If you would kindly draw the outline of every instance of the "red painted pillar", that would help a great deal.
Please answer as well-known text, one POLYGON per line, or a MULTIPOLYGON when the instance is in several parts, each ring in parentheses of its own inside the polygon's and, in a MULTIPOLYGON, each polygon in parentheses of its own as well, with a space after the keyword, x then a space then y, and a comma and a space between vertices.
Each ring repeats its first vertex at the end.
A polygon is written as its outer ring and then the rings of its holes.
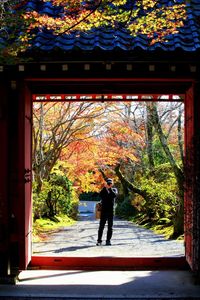
POLYGON ((8 189, 9 211, 9 241, 10 263, 11 273, 17 273, 19 268, 19 238, 21 230, 20 225, 20 218, 21 208, 19 204, 19 168, 18 164, 19 150, 19 131, 18 127, 19 119, 19 105, 20 91, 18 86, 18 82, 12 81, 12 86, 9 90, 8 100, 9 104, 8 123, 8 153, 9 157, 8 162, 8 189))
POLYGON ((20 210, 18 214, 18 224, 20 228, 19 237, 19 266, 20 270, 26 269, 28 265, 31 260, 32 250, 31 248, 32 244, 32 196, 31 198, 32 190, 32 100, 31 93, 29 89, 25 83, 21 82, 20 87, 19 101, 18 126, 18 161, 17 159, 18 167, 18 208, 20 205, 20 210))
POLYGON ((193 240, 194 248, 194 267, 197 277, 196 277, 199 284, 200 282, 200 81, 196 82, 194 90, 194 122, 195 126, 194 130, 194 134, 195 156, 195 183, 194 204, 194 236, 193 240))
POLYGON ((20 209, 19 204, 18 161, 18 132, 19 92, 14 81, 12 82, 9 80, 4 82, 0 86, 0 283, 13 283, 13 281, 18 272, 19 266, 19 234, 20 232, 19 221, 20 209))
POLYGON ((184 221, 185 243, 185 249, 186 259, 192 270, 194 271, 194 212, 194 154, 194 86, 192 83, 190 87, 186 92, 185 99, 185 189, 184 194, 185 192, 184 199, 184 221))
POLYGON ((8 167, 8 117, 7 92, 5 83, 1 83, 0 88, 0 277, 8 275, 9 271, 9 233, 8 200, 7 181, 8 175, 8 171, 7 173, 8 167))

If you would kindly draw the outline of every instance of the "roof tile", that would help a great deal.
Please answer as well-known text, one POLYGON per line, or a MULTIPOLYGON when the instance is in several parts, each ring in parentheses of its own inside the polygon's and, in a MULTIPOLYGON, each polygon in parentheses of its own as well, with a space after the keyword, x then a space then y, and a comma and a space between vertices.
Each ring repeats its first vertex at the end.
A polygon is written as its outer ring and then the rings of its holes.
MULTIPOLYGON (((128 31, 124 28, 113 30, 115 29, 95 29, 88 33, 82 33, 78 34, 74 33, 70 34, 64 34, 60 36, 53 35, 52 33, 46 31, 39 32, 33 42, 32 48, 46 51, 50 51, 58 48, 65 51, 72 50, 77 47, 83 50, 92 50, 97 47, 103 50, 112 50, 118 47, 126 51, 133 50, 137 47, 139 47, 144 50, 148 50, 152 51, 159 48, 165 51, 173 51, 178 48, 180 48, 185 51, 195 51, 200 48, 200 24, 197 23, 196 17, 200 16, 200 0, 191 0, 190 4, 187 4, 188 8, 188 18, 183 28, 181 28, 178 34, 170 35, 168 37, 168 42, 158 43, 154 45, 150 45, 147 37, 143 35, 139 35, 135 37, 131 36, 128 31)), ((61 11, 59 8, 53 7, 49 2, 39 6, 39 12, 48 14, 54 17, 57 17, 61 11)), ((30 0, 28 5, 29 9, 35 9, 34 1, 30 0)), ((170 4, 174 4, 174 1, 164 0, 161 2, 169 5, 170 4)), ((178 0, 177 3, 181 3, 183 1, 178 0)))
MULTIPOLYGON (((74 32, 69 34, 55 35, 50 31, 46 30, 38 31, 32 42, 31 48, 28 50, 51 51, 58 49, 62 51, 71 51, 78 48, 85 51, 90 51, 98 48, 106 51, 118 48, 127 51, 140 48, 146 51, 153 51, 159 49, 166 51, 171 52, 179 48, 188 52, 196 52, 200 47, 200 22, 198 22, 200 17, 200 0, 192 0, 187 4, 188 8, 188 17, 185 23, 185 26, 180 29, 179 33, 167 36, 167 42, 157 43, 153 45, 150 45, 149 40, 145 35, 139 35, 135 37, 131 36, 126 28, 110 29, 94 29, 89 32, 80 32, 78 33, 74 32)), ((29 11, 35 10, 42 14, 47 14, 55 18, 62 14, 62 8, 53 6, 50 2, 46 2, 33 0, 29 0, 27 4, 26 9, 29 11)), ((174 4, 174 1, 166 0, 161 0, 162 4, 170 5, 174 4)), ((177 0, 176 3, 182 3, 182 0, 177 0)))

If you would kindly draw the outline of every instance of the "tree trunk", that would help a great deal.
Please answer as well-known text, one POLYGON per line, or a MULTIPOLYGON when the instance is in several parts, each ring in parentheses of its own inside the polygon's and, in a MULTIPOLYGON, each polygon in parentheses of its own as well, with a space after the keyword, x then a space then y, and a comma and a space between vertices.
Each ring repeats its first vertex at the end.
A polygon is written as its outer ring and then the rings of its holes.
POLYGON ((120 170, 120 164, 116 166, 115 169, 116 174, 120 180, 123 187, 123 189, 128 190, 129 190, 140 195, 146 200, 147 200, 149 196, 150 198, 150 196, 147 192, 136 187, 129 181, 124 177, 120 170))
POLYGON ((182 129, 181 119, 182 111, 180 107, 179 106, 178 119, 178 143, 180 151, 181 160, 183 165, 184 165, 184 158, 183 145, 182 132, 181 127, 182 129))
POLYGON ((146 104, 147 116, 146 127, 147 137, 146 141, 147 147, 147 153, 149 164, 150 172, 152 173, 154 169, 154 164, 153 147, 153 128, 152 123, 151 110, 150 106, 151 108, 152 103, 148 103, 146 104))
POLYGON ((176 237, 183 233, 184 229, 184 173, 176 163, 176 162, 168 146, 167 140, 163 132, 159 116, 157 111, 157 107, 156 103, 153 103, 152 107, 151 105, 152 123, 156 130, 160 140, 161 144, 166 155, 174 172, 177 182, 179 191, 178 196, 180 201, 177 207, 176 212, 174 219, 174 230, 173 237, 176 237))
POLYGON ((52 193, 53 192, 49 191, 46 199, 46 203, 49 210, 48 217, 54 217, 55 215, 54 209, 54 205, 52 201, 52 193))

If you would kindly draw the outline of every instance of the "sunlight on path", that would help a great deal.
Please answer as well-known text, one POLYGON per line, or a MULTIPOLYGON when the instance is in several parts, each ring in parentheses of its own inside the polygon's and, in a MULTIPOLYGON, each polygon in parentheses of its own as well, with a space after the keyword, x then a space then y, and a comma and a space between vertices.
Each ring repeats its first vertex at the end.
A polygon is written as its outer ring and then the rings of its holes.
POLYGON ((52 234, 46 242, 37 243, 33 243, 33 255, 48 256, 58 256, 101 257, 105 256, 120 257, 148 257, 152 256, 157 257, 177 257, 184 256, 184 242, 182 241, 166 240, 162 235, 158 235, 151 231, 152 230, 145 229, 130 222, 122 220, 115 219, 114 222, 112 244, 112 246, 105 246, 105 240, 107 228, 105 226, 104 235, 104 240, 101 246, 96 246, 97 234, 99 221, 94 219, 94 215, 89 213, 83 213, 80 220, 73 226, 64 228, 63 230, 52 234))

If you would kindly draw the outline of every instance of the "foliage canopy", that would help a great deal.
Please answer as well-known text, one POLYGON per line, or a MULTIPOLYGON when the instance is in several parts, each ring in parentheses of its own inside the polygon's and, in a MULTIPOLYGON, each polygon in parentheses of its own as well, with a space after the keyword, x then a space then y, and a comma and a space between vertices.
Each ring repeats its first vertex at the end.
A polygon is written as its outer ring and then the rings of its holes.
POLYGON ((78 38, 81 32, 89 33, 96 29, 102 29, 127 30, 133 36, 143 35, 148 38, 150 44, 154 44, 158 42, 167 42, 168 36, 178 33, 180 29, 184 26, 184 22, 187 17, 187 12, 186 5, 184 0, 174 1, 170 1, 166 5, 166 1, 144 0, 70 0, 66 1, 60 0, 42 0, 32 9, 26 6, 28 1, 20 1, 4 0, 1 4, 0 8, 1 12, 1 35, 5 43, 3 46, 4 54, 16 55, 21 52, 26 51, 34 42, 34 37, 41 31, 45 31, 55 35, 65 35, 74 33, 78 38), (52 15, 48 9, 40 9, 46 5, 50 5, 54 13, 52 15))

